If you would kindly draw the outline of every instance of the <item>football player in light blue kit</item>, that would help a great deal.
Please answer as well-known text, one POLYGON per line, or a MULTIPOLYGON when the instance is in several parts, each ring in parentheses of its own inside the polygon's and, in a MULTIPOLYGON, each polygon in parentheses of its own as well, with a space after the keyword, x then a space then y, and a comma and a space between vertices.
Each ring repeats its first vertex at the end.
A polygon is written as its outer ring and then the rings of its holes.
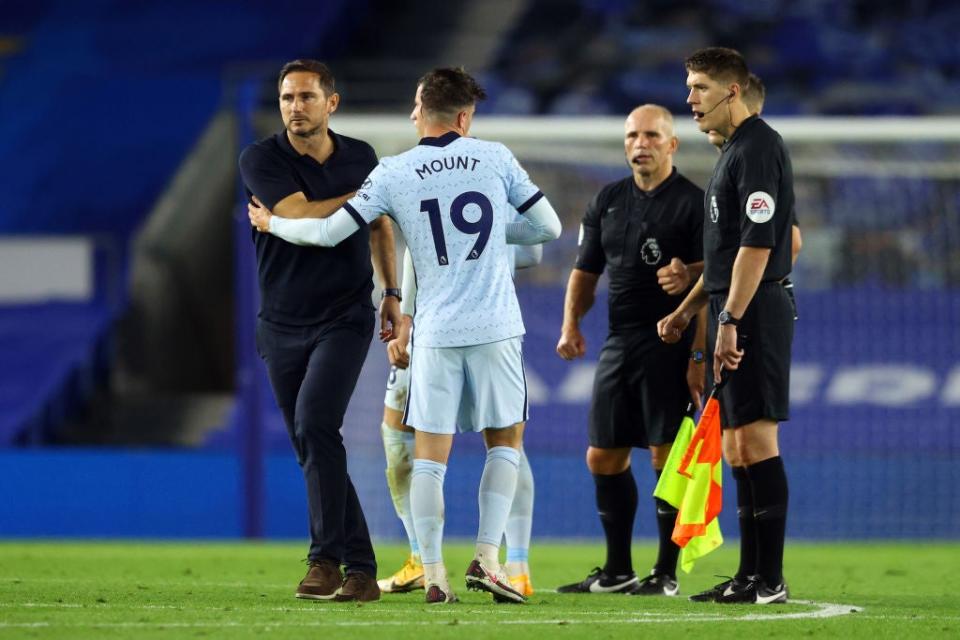
MULTIPOLYGON (((410 484, 414 453, 415 430, 402 424, 409 384, 409 351, 408 346, 413 319, 416 286, 412 260, 407 250, 404 255, 401 303, 402 320, 397 329, 397 337, 390 341, 387 348, 392 367, 387 381, 381 430, 387 466, 386 473, 388 487, 395 510, 403 525, 409 541, 410 553, 401 568, 391 575, 377 581, 383 593, 401 593, 424 588, 424 573, 410 508, 410 484)), ((517 484, 505 531, 507 576, 516 590, 527 597, 533 595, 533 590, 528 561, 532 527, 534 492, 534 479, 527 457, 521 448, 517 484)), ((542 260, 542 245, 527 246, 508 245, 508 253, 513 271, 534 266, 542 260)), ((410 117, 416 122, 418 115, 416 108, 410 117)))
POLYGON ((403 423, 415 428, 415 455, 411 485, 411 509, 425 574, 427 603, 454 602, 442 557, 443 480, 455 430, 483 432, 488 451, 479 491, 480 518, 475 558, 465 574, 468 588, 487 590, 500 598, 522 603, 526 598, 511 585, 497 557, 516 486, 523 429, 528 411, 521 352, 523 326, 507 253, 507 244, 534 245, 558 238, 561 225, 556 213, 505 145, 467 138, 477 101, 486 97, 481 87, 463 69, 434 69, 420 80, 415 101, 420 111, 417 126, 421 144, 398 156, 382 159, 353 199, 325 219, 284 219, 251 205, 250 220, 257 228, 296 244, 332 246, 381 215, 389 215, 398 223, 411 253, 418 286, 412 342, 409 391, 403 423), (523 221, 513 222, 517 212, 523 214, 523 221))

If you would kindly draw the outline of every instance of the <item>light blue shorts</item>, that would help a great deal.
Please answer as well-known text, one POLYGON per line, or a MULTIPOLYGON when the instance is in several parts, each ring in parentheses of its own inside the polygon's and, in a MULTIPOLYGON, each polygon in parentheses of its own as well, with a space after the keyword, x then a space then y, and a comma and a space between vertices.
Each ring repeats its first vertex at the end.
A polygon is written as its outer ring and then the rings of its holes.
POLYGON ((527 389, 522 359, 522 338, 518 336, 497 342, 473 346, 436 348, 417 346, 411 352, 409 387, 403 423, 420 431, 439 434, 450 434, 508 427, 528 419, 527 389))
POLYGON ((406 403, 409 384, 409 368, 403 370, 392 365, 387 382, 384 405, 389 408, 398 411, 404 411, 406 403))

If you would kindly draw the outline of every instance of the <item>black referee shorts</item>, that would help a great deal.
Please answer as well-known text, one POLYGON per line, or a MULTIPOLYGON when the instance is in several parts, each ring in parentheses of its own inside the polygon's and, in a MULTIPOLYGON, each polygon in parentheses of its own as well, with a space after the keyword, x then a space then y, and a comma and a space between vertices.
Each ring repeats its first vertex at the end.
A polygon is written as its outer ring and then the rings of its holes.
MULTIPOLYGON (((738 326, 738 347, 745 351, 737 371, 723 374, 731 377, 719 393, 721 423, 724 428, 736 428, 763 419, 779 422, 789 420, 789 384, 792 344, 794 328, 794 308, 789 294, 779 282, 761 283, 738 326)), ((718 327, 718 316, 725 306, 727 294, 711 294, 709 301, 707 344, 711 356, 715 346, 718 327)), ((712 359, 706 376, 712 384, 712 359)))
POLYGON ((673 442, 691 399, 686 381, 686 375, 693 331, 688 329, 681 341, 670 346, 659 339, 655 327, 644 327, 626 332, 611 332, 600 353, 594 381, 592 403, 589 420, 589 444, 597 448, 649 447, 673 442))

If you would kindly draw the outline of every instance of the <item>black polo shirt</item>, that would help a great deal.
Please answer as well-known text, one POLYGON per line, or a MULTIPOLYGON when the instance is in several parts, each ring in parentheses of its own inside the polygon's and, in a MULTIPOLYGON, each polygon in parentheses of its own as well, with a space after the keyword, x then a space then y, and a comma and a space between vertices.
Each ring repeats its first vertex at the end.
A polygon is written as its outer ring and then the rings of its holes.
POLYGON ((710 293, 725 293, 730 287, 734 261, 741 246, 771 248, 771 253, 761 281, 778 281, 789 275, 791 268, 791 224, 795 217, 792 167, 788 151, 779 134, 758 116, 751 116, 740 125, 724 146, 705 195, 704 240, 704 287, 710 293))
POLYGON ((609 280, 609 326, 613 330, 645 325, 652 325, 675 309, 682 298, 666 294, 658 283, 656 271, 677 257, 687 264, 702 260, 703 191, 674 169, 672 174, 654 190, 647 192, 640 189, 632 176, 605 186, 590 203, 582 220, 577 269, 598 274, 607 269, 609 280))
MULTIPOLYGON (((261 299, 260 318, 274 322, 292 325, 307 325, 325 321, 337 315, 344 309, 358 302, 369 304, 373 286, 368 227, 364 227, 333 248, 296 246, 271 235, 253 231, 261 299)), ((253 194, 270 210, 286 197, 300 191, 311 201, 339 196, 358 189, 378 162, 375 152, 366 142, 329 132, 334 142, 334 151, 324 164, 307 155, 300 155, 290 143, 284 130, 275 135, 251 144, 240 154, 239 165, 248 195, 253 194)))

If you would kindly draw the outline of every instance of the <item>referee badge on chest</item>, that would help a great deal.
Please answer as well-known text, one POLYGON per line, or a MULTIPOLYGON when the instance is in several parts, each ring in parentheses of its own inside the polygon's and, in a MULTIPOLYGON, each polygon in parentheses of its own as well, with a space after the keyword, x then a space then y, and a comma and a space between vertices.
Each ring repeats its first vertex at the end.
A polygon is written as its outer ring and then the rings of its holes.
POLYGON ((710 204, 710 219, 712 223, 717 223, 719 216, 719 210, 717 202, 716 195, 711 195, 710 204))
POLYGON ((641 256, 645 263, 649 265, 655 265, 659 263, 662 253, 656 238, 647 238, 643 243, 641 247, 641 256))

